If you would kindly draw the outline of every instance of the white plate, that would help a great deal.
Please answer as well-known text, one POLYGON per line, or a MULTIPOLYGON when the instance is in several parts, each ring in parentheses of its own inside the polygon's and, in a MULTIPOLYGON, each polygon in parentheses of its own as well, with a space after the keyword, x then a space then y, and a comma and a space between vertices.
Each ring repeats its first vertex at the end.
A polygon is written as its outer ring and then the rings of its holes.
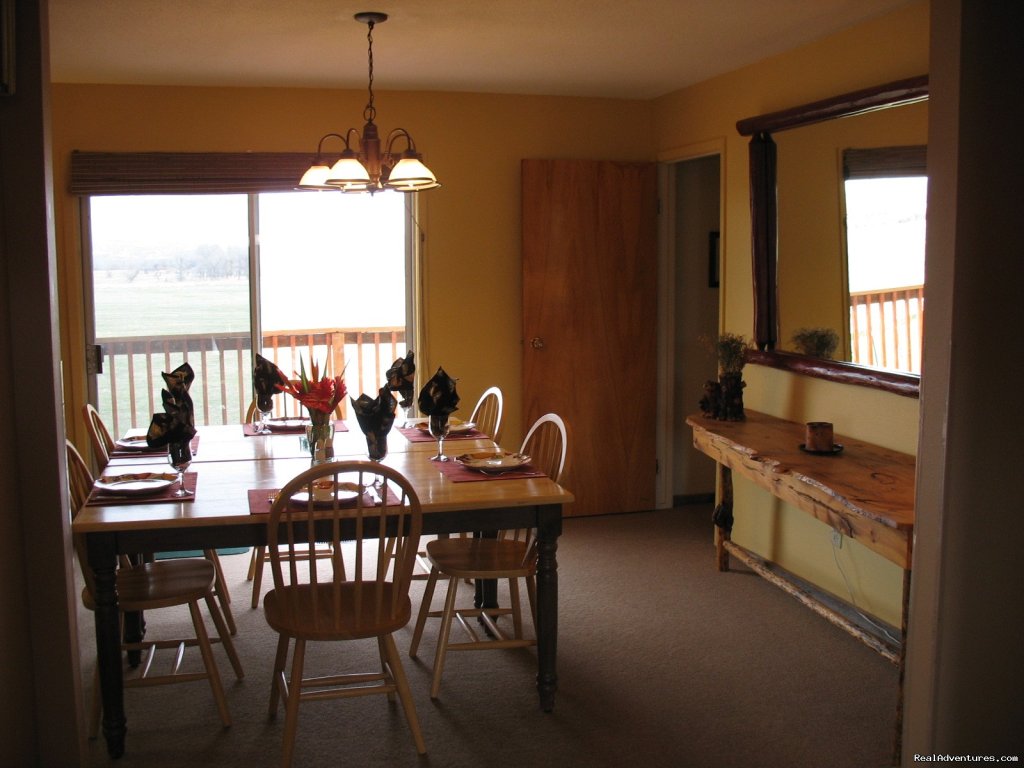
POLYGON ((296 418, 273 418, 266 421, 267 426, 272 428, 274 427, 292 429, 297 429, 302 428, 311 424, 310 419, 296 418))
POLYGON ((145 434, 140 436, 127 437, 115 441, 116 446, 122 449, 129 450, 147 451, 152 450, 148 445, 145 434))
POLYGON ((456 460, 470 469, 487 472, 497 472, 514 470, 522 467, 531 461, 531 457, 519 453, 497 452, 490 451, 488 452, 477 452, 460 455, 456 460))
MULTIPOLYGON (((338 483, 336 487, 333 481, 314 481, 313 496, 314 504, 331 504, 334 498, 343 503, 356 499, 359 493, 350 483, 338 483)), ((292 502, 305 505, 309 499, 309 492, 301 491, 291 495, 292 502)))
MULTIPOLYGON (((449 435, 454 434, 471 431, 476 427, 475 422, 462 422, 456 419, 449 419, 449 435)), ((420 420, 415 423, 415 427, 424 433, 429 434, 429 420, 420 420)))
POLYGON ((95 488, 103 493, 114 495, 150 495, 162 492, 177 481, 177 475, 150 473, 141 473, 133 475, 122 475, 106 477, 102 477, 95 482, 95 488))

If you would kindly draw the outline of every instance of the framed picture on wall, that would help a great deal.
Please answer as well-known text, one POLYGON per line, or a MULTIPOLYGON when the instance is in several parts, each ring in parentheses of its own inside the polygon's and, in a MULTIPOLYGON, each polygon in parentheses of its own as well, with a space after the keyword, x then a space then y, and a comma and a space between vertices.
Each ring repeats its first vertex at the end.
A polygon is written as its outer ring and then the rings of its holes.
POLYGON ((0 96, 13 94, 15 82, 14 74, 15 54, 15 0, 0 0, 0 96))
POLYGON ((708 267, 708 286, 712 288, 719 288, 720 278, 720 235, 719 231, 710 231, 709 236, 708 267))

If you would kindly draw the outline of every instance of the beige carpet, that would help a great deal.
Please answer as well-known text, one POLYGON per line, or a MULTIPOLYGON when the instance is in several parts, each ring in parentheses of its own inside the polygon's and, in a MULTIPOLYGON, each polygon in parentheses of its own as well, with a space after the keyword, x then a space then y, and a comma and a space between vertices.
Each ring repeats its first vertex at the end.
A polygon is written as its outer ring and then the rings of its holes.
MULTIPOLYGON (((895 666, 751 573, 715 571, 709 506, 694 506, 671 511, 568 520, 559 547, 560 601, 558 652, 559 689, 553 714, 540 712, 534 687, 534 650, 451 654, 438 701, 428 695, 436 622, 429 626, 418 661, 404 656, 429 754, 418 758, 399 707, 381 697, 307 704, 301 709, 295 766, 409 766, 519 768, 538 766, 660 766, 703 768, 861 768, 890 765, 898 676, 895 666)), ((249 609, 248 555, 223 557, 234 601, 238 650, 246 670, 246 679, 236 682, 221 648, 216 650, 235 725, 222 729, 206 682, 127 692, 128 731, 126 755, 116 763, 124 768, 186 766, 273 766, 279 759, 283 715, 269 722, 266 711, 275 638, 258 610, 249 609)), ((372 667, 376 647, 341 644, 317 648, 308 662, 372 667)), ((83 666, 90 682, 94 662, 91 614, 81 614, 83 666)), ((149 617, 149 636, 188 627, 183 613, 177 620, 155 614, 149 617)), ((90 766, 110 765, 102 738, 90 744, 90 766)), ((403 655, 408 651, 411 627, 396 636, 403 655)), ((424 584, 414 584, 415 606, 424 584)))

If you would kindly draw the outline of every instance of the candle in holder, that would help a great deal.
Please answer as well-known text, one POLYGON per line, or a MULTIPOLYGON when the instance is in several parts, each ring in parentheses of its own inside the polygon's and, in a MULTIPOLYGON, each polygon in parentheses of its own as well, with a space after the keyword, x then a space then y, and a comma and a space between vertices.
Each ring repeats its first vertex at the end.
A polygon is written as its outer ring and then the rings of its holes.
POLYGON ((832 452, 834 445, 833 423, 828 422, 808 422, 806 426, 805 449, 809 451, 822 452, 832 452))

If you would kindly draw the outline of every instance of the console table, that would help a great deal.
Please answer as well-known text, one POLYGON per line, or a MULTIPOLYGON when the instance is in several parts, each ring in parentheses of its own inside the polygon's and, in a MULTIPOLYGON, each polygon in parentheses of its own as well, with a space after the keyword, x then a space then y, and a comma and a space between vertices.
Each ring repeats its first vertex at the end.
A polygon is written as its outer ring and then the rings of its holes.
POLYGON ((730 555, 794 595, 803 602, 898 664, 901 649, 892 649, 769 568, 767 563, 731 540, 732 516, 732 471, 737 472, 765 490, 831 526, 836 532, 859 542, 904 569, 901 629, 905 636, 912 555, 915 457, 839 435, 835 439, 844 449, 835 455, 814 455, 799 449, 804 440, 804 425, 748 410, 744 422, 717 421, 697 414, 688 417, 695 447, 720 463, 722 479, 721 499, 715 514, 718 570, 728 570, 730 555))
POLYGON ((693 446, 718 462, 721 468, 721 494, 715 515, 718 570, 728 571, 730 555, 899 665, 899 703, 897 712, 895 753, 898 757, 902 719, 902 690, 913 537, 916 460, 913 456, 836 434, 835 440, 844 450, 833 455, 814 455, 799 449, 805 438, 805 425, 747 410, 745 421, 734 422, 709 419, 700 414, 689 415, 687 422, 693 429, 693 446), (772 568, 771 564, 732 541, 733 502, 732 475, 734 471, 754 482, 757 486, 831 526, 835 531, 858 542, 900 566, 904 570, 900 646, 892 648, 772 568))

